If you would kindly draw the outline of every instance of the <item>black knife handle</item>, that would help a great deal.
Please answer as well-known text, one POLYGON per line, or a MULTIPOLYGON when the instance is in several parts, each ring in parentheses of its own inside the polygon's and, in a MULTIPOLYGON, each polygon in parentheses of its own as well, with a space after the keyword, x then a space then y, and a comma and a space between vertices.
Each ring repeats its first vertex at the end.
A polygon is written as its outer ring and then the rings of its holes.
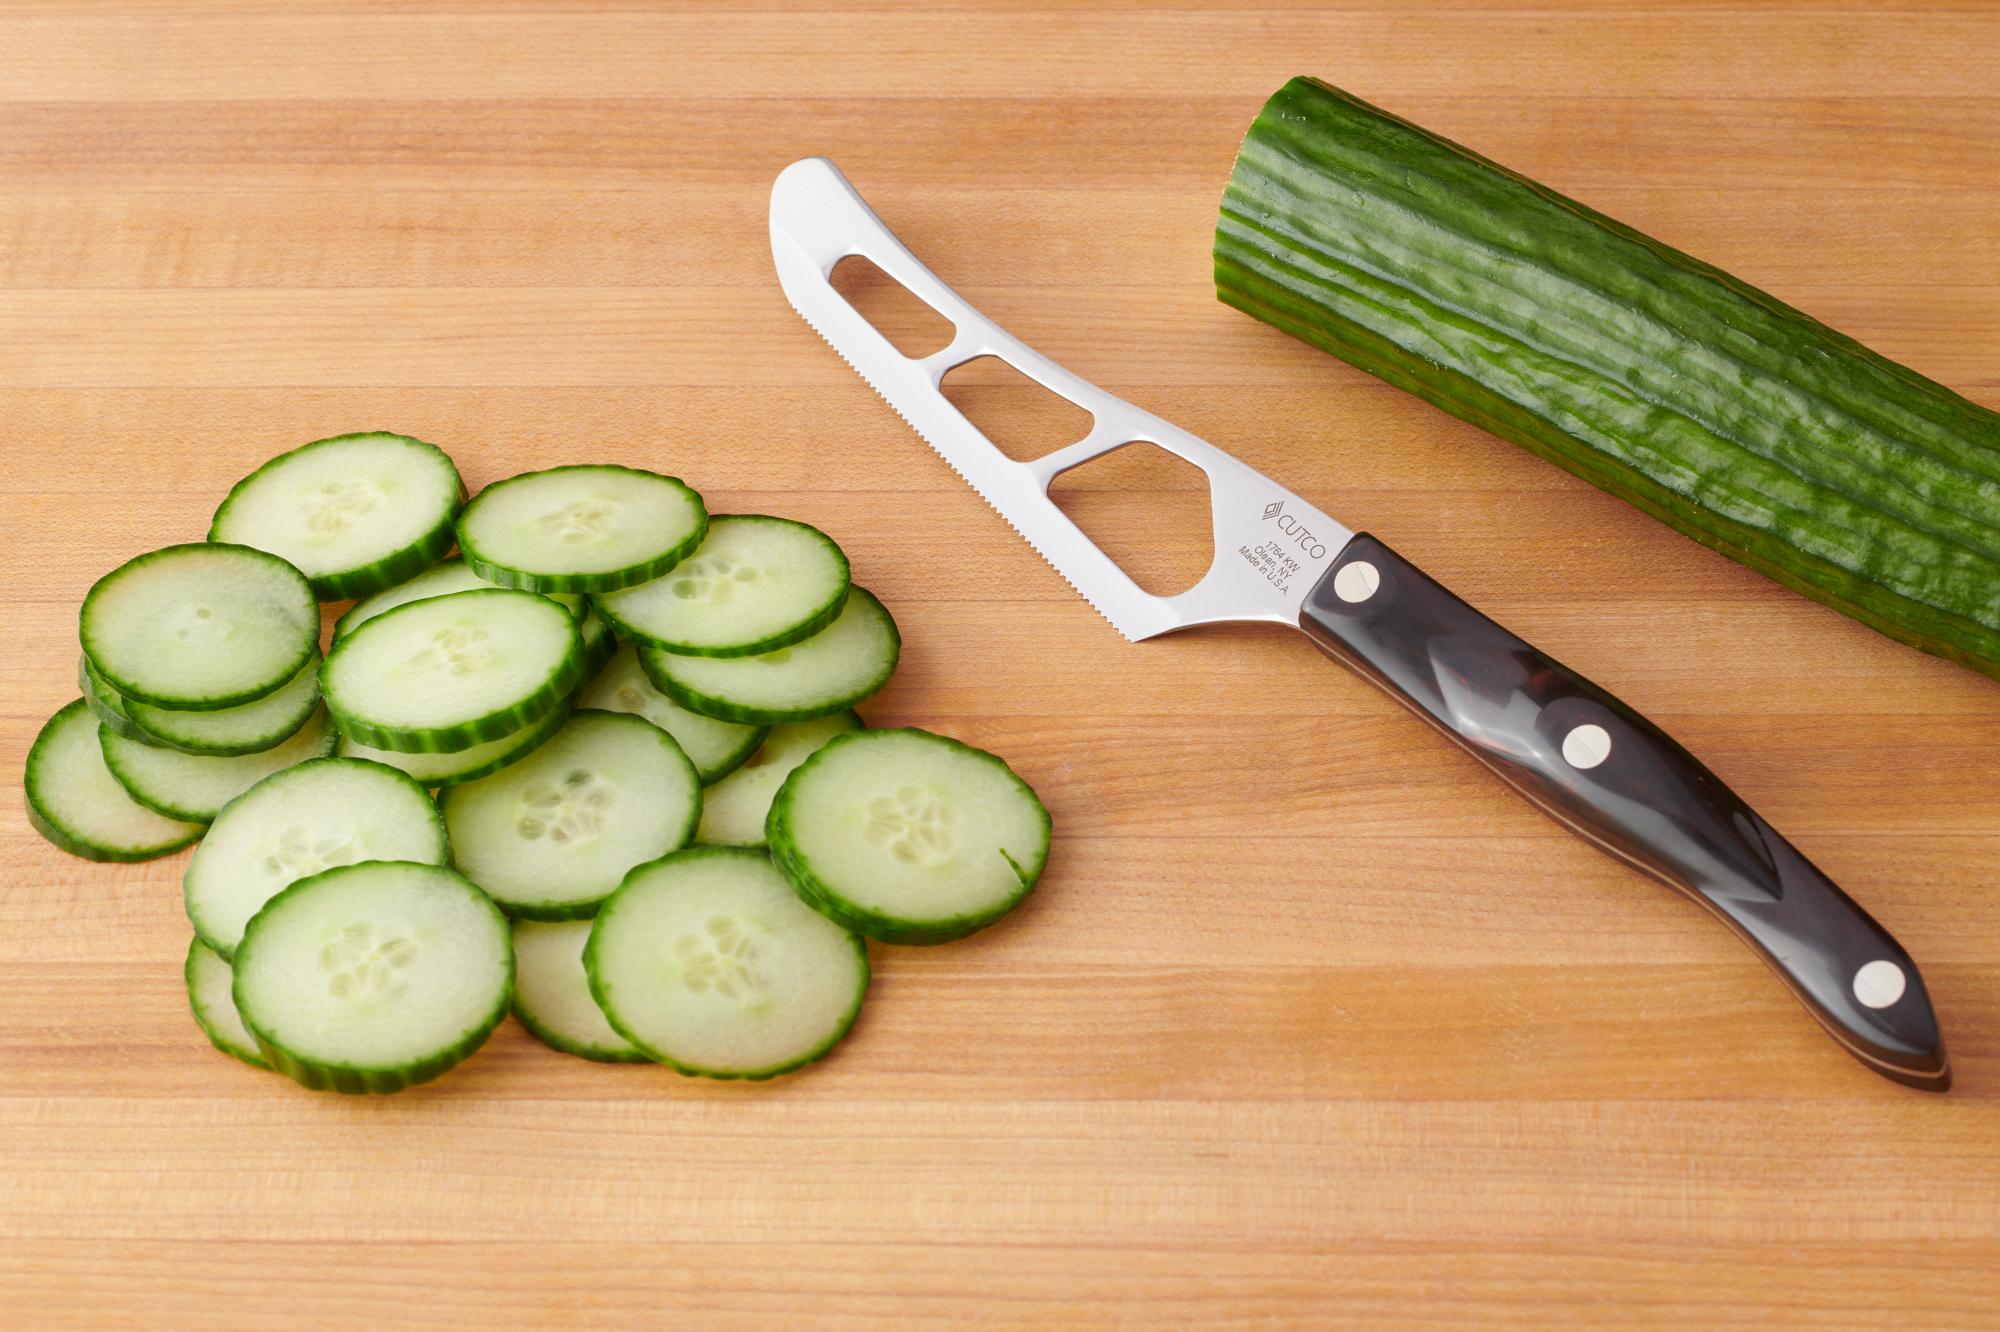
POLYGON ((1360 533, 1339 554, 1305 601, 1299 623, 1320 647, 1431 722, 1544 811, 1610 853, 1695 898, 1752 944, 1841 1045, 1878 1072, 1908 1086, 1942 1092, 1951 1080, 1937 1022, 1919 971, 1895 940, 1698 760, 1634 710, 1482 615, 1373 537, 1360 533))

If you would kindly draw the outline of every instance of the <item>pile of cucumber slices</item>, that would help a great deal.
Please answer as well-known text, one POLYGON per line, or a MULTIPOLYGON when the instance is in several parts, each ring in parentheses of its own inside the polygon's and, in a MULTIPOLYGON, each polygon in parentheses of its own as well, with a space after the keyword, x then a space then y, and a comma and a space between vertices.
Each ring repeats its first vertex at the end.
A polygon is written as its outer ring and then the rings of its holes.
POLYGON ((477 1050, 510 1009, 546 1045, 596 1061, 657 1062, 710 1078, 766 1079, 821 1058, 854 1023, 871 977, 867 941, 922 945, 956 939, 1001 919, 1030 893, 1048 856, 1050 821, 1035 793, 996 756, 920 729, 868 729, 853 709, 890 679, 901 643, 888 609, 851 580, 840 546, 810 525, 763 515, 708 515, 699 494, 675 478, 616 465, 562 466, 495 482, 470 500, 444 452, 408 436, 369 432, 319 441, 276 457, 236 484, 216 513, 206 541, 145 553, 99 579, 81 605, 80 697, 53 715, 32 746, 24 773, 30 821, 56 846, 98 861, 140 861, 198 843, 184 876, 188 991, 194 1014, 217 1048, 314 1088, 386 1093, 434 1078, 477 1050), (319 602, 352 599, 324 650, 319 602))

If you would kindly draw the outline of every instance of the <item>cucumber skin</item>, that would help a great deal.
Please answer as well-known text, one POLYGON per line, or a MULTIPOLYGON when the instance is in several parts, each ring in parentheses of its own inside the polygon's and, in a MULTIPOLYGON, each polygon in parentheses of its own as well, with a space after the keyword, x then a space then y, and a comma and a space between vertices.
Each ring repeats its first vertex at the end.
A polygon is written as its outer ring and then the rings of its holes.
MULTIPOLYGON (((585 970, 592 996, 604 1012, 608 1022, 651 1061, 685 1076, 724 1081, 762 1082, 792 1072, 824 1059, 851 1031, 872 984, 872 970, 865 939, 850 929, 860 981, 853 1004, 823 1043, 794 1060, 775 1067, 748 1072, 714 1070, 680 1062, 646 1044, 621 1025, 605 1001, 606 987, 600 975, 596 958, 597 930, 595 926, 584 951, 585 970)), ((640 871, 676 857, 744 855, 764 858, 761 851, 744 848, 691 846, 635 867, 626 877, 627 881, 640 871)), ((618 894, 616 890, 601 906, 597 918, 604 921, 612 909, 618 894)))
MULTIPOLYGON (((143 712, 135 715, 128 710, 126 716, 138 733, 127 737, 145 743, 204 757, 236 757, 274 747, 290 739, 310 721, 321 703, 316 683, 310 697, 296 721, 275 738, 256 744, 229 746, 200 744, 184 739, 176 740, 147 727, 143 712)), ((308 659, 309 666, 318 658, 316 649, 315 656, 308 659)), ((153 724, 162 724, 156 717, 153 724)))
MULTIPOLYGON (((378 615, 332 647, 321 666, 321 696, 341 733, 375 748, 405 753, 452 753, 524 729, 549 714, 575 693, 584 676, 585 658, 579 627, 574 616, 562 611, 569 624, 571 646, 556 670, 534 693, 512 705, 452 726, 414 729, 381 726, 352 715, 341 707, 328 685, 335 662, 361 638, 367 627, 438 599, 434 598, 411 602, 378 615)), ((459 592, 451 595, 465 597, 509 595, 506 588, 459 592)))
POLYGON ((128 701, 137 701, 172 710, 195 711, 219 710, 252 702, 276 692, 292 681, 318 649, 318 622, 317 600, 305 575, 280 557, 256 548, 212 541, 203 543, 185 543, 164 547, 133 558, 99 579, 86 594, 80 611, 82 649, 97 677, 128 701), (305 650, 289 665, 275 685, 238 694, 189 700, 148 695, 106 671, 91 649, 88 622, 89 608, 102 586, 129 568, 186 550, 202 549, 216 545, 272 562, 293 574, 313 605, 313 626, 308 637, 302 640, 305 650))
POLYGON ((324 445, 342 443, 358 438, 386 436, 417 445, 435 454, 455 479, 458 499, 439 526, 424 534, 419 540, 363 567, 333 575, 307 578, 322 602, 362 598, 407 580, 442 560, 454 544, 456 511, 464 504, 466 492, 462 476, 444 450, 414 437, 387 431, 358 431, 317 440, 274 456, 235 483, 212 517, 207 540, 216 542, 227 513, 242 491, 264 473, 294 455, 324 445))
MULTIPOLYGON (((427 787, 442 790, 490 775, 526 757, 555 734, 568 720, 576 705, 578 694, 572 691, 552 712, 535 724, 534 732, 525 739, 519 748, 507 751, 478 766, 459 773, 443 776, 430 775, 417 780, 427 787)), ((342 735, 335 751, 338 756, 380 763, 377 759, 344 752, 349 737, 342 735)))
POLYGON ((882 943, 926 947, 956 941, 998 922, 1019 907, 1035 889, 1047 864, 1053 820, 1032 787, 997 755, 920 728, 887 728, 851 732, 833 737, 795 768, 775 795, 765 824, 769 855, 804 902, 855 933, 882 943), (996 908, 922 921, 884 915, 847 900, 807 867, 786 827, 792 802, 794 779, 837 746, 902 734, 923 735, 999 765, 1039 811, 1044 831, 1042 854, 1030 871, 1002 852, 1020 881, 1020 890, 996 908))
POLYGON ((191 939, 183 970, 184 980, 190 996, 190 1009, 197 1023, 214 1048, 251 1067, 269 1072, 271 1065, 259 1054, 239 1048, 218 1032, 205 1018, 200 1007, 192 1001, 196 983, 195 972, 200 952, 208 947, 197 937, 191 939))
POLYGON ((531 1016, 516 998, 511 1007, 513 1015, 523 1028, 536 1040, 555 1051, 599 1063, 631 1065, 659 1062, 644 1052, 636 1049, 629 1051, 613 1051, 569 1041, 544 1027, 531 1016))
POLYGON ((592 574, 536 574, 493 563, 478 553, 477 546, 467 543, 462 530, 463 520, 480 498, 508 484, 549 473, 576 470, 617 471, 670 481, 692 495, 700 508, 701 495, 677 477, 613 464, 574 464, 520 474, 491 484, 459 511, 456 534, 462 560, 479 576, 502 587, 537 592, 593 593, 615 591, 660 577, 694 550, 706 536, 708 518, 704 507, 700 523, 685 541, 657 557, 618 570, 592 574))
POLYGON ((2000 416, 1887 359, 1743 282, 1317 80, 1295 78, 1269 100, 1248 133, 1223 200, 1213 253, 1219 299, 1568 470, 1700 543, 1909 645, 2000 677, 2000 523, 1989 518, 2000 495, 2000 416), (1501 312, 1496 290, 1471 291, 1492 274, 1495 226, 1537 266, 1524 294, 1558 316, 1583 293, 1623 305, 1623 318, 1597 319, 1581 356, 1545 352, 1548 329, 1501 312), (1459 252, 1416 277, 1382 277, 1377 253, 1442 234, 1459 252), (1708 405, 1711 421, 1659 424, 1666 412, 1637 389, 1663 371, 1674 378, 1677 401, 1708 405), (1863 418, 1898 471, 1921 470, 1916 491, 1874 475, 1852 428, 1863 418), (1805 436, 1815 452, 1782 460, 1755 415, 1774 400, 1785 403, 1786 433, 1805 436), (1663 324, 1689 349, 1677 359, 1640 345, 1663 324), (1883 510, 1885 496, 1908 507, 1914 494, 1920 519, 1883 510), (1793 489, 1796 508, 1769 502, 1772 488, 1793 489), (1525 387, 1519 380, 1538 357, 1550 368, 1525 387), (1506 358, 1480 347, 1506 341, 1506 358))
MULTIPOLYGON (((136 788, 126 774, 122 773, 115 757, 115 748, 104 743, 104 737, 100 733, 100 744, 107 768, 133 801, 165 817, 206 825, 219 815, 219 809, 213 814, 202 816, 195 812, 171 808, 158 798, 152 797, 136 788)), ((333 756, 339 737, 338 732, 328 721, 320 752, 303 761, 333 756)), ((190 754, 190 757, 215 757, 219 756, 190 754)), ((136 739, 133 743, 148 744, 152 742, 136 739)), ((289 736, 277 743, 283 744, 293 738, 289 736)))
POLYGON ((593 596, 592 603, 602 617, 623 637, 640 644, 678 655, 724 658, 758 655, 803 641, 831 624, 843 610, 851 588, 851 567, 844 552, 828 535, 809 524, 763 514, 725 515, 710 514, 709 524, 729 518, 752 518, 807 529, 819 537, 838 558, 843 577, 838 593, 806 619, 788 629, 749 644, 720 648, 682 644, 646 633, 618 616, 613 609, 593 596))
MULTIPOLYGON (((433 1080, 468 1058, 482 1046, 510 1010, 514 986, 514 964, 510 928, 496 906, 468 882, 468 887, 499 917, 502 936, 507 939, 507 980, 491 1013, 474 1024, 448 1047, 429 1058, 389 1069, 367 1069, 346 1065, 328 1064, 301 1058, 272 1043, 242 1008, 241 997, 232 987, 232 998, 270 1067, 309 1089, 354 1094, 390 1094, 433 1080)), ((361 865, 390 864, 415 864, 427 869, 450 869, 416 862, 363 862, 335 867, 296 881, 277 893, 248 921, 237 955, 252 944, 258 920, 271 905, 321 879, 361 865)))
POLYGON ((653 657, 654 650, 641 645, 638 655, 642 670, 659 690, 684 708, 716 719, 766 727, 814 719, 852 709, 884 687, 892 676, 900 660, 900 628, 881 602, 864 588, 850 587, 850 596, 857 594, 875 601, 888 625, 891 650, 885 666, 864 690, 823 705, 793 710, 762 709, 736 704, 682 685, 656 667, 653 657))
POLYGON ((79 658, 79 687, 84 701, 101 726, 115 734, 136 742, 166 748, 176 748, 153 736, 131 719, 118 695, 96 676, 86 655, 79 658))
POLYGON ((46 840, 61 850, 81 858, 101 863, 136 863, 156 859, 179 851, 199 840, 205 830, 202 826, 193 827, 184 839, 139 851, 120 851, 73 838, 43 813, 35 796, 34 777, 43 740, 58 720, 75 710, 90 711, 84 699, 79 698, 66 705, 50 718, 31 746, 24 764, 24 790, 27 816, 31 827, 46 840))

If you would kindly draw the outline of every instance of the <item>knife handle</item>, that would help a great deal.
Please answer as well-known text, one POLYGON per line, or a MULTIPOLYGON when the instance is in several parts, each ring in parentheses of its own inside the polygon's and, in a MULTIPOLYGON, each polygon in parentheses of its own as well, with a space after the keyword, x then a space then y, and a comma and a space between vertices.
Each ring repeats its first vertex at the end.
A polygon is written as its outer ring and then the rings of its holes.
POLYGON ((1864 1063, 1897 1082, 1930 1091, 1948 1089, 1951 1077, 1934 1013, 1918 968, 1890 935, 1700 762, 1637 712, 1484 616, 1365 532, 1347 544, 1304 601, 1299 625, 1323 649, 1432 723, 1545 812, 1603 849, 1701 902, 1756 949, 1835 1038, 1864 1063))

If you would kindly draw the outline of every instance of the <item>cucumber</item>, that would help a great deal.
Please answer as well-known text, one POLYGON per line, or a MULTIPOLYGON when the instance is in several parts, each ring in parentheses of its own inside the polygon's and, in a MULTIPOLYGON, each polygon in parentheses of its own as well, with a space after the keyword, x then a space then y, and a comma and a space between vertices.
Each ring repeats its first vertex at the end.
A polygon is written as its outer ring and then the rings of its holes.
POLYGON ((411 753, 455 752, 520 730, 557 708, 581 680, 583 660, 578 626, 567 610, 547 598, 520 591, 493 589, 467 591, 411 602, 370 619, 333 647, 322 670, 322 690, 341 733, 374 747, 411 753))
POLYGON ((249 922, 234 960, 234 1003, 271 1066, 309 1088, 354 1093, 387 1093, 434 1079, 474 1052, 504 1017, 513 987, 513 956, 507 920, 484 894, 453 871, 432 864, 389 860, 343 865, 295 882, 265 904, 249 922))
POLYGON ((233 1000, 233 969, 227 960, 196 938, 191 940, 184 965, 184 977, 193 1016, 214 1047, 253 1067, 269 1070, 270 1065, 261 1052, 254 1037, 244 1025, 233 1000))
POLYGON ((724 658, 679 655, 644 646, 639 653, 642 667, 657 687, 682 706, 719 719, 765 725, 804 720, 846 710, 880 689, 894 671, 901 643, 894 621, 876 597, 857 586, 852 589, 841 613, 825 630, 796 644, 756 656, 724 658))
POLYGON ((574 695, 549 714, 512 733, 458 751, 443 753, 406 753, 380 749, 341 735, 335 752, 344 757, 363 759, 399 769, 428 788, 448 787, 487 776, 524 757, 559 731, 575 707, 574 695))
POLYGON ((914 728, 860 731, 833 738, 790 774, 773 802, 767 824, 772 856, 808 902, 865 936, 890 943, 931 944, 957 939, 990 925, 1018 906, 1032 890, 1047 860, 1051 822, 1034 791, 996 755, 914 728))
POLYGON ((1224 195, 1213 254, 1220 299, 1559 465, 1701 543, 1904 642, 2000 677, 2000 415, 1890 361, 1755 288, 1341 91, 1302 77, 1280 89, 1251 126, 1224 195))
POLYGON ((43 727, 30 748, 25 764, 24 782, 29 822, 42 836, 61 849, 96 861, 139 861, 171 853, 198 839, 202 833, 202 825, 168 818, 134 801, 107 768, 99 742, 100 725, 81 697, 59 710, 43 727))
POLYGON ((424 788, 407 775, 382 765, 334 756, 308 761, 269 776, 223 808, 193 856, 183 880, 184 907, 200 939, 226 958, 234 958, 248 920, 287 885, 331 867, 373 860, 405 860, 444 865, 450 856, 441 814, 424 788))
POLYGON ((688 655, 734 657, 763 653, 811 637, 833 621, 844 604, 849 588, 849 563, 839 547, 816 528, 790 520, 760 515, 712 516, 703 543, 664 576, 645 583, 592 597, 597 607, 626 637, 666 651, 688 655))
POLYGON ((280 556, 305 573, 321 600, 364 597, 402 581, 440 559, 452 547, 454 518, 464 493, 460 474, 442 449, 408 436, 369 431, 323 439, 276 456, 236 483, 214 515, 208 539, 255 547, 280 556))
POLYGON ((694 830, 701 806, 700 782, 692 763, 667 733, 638 716, 585 708, 576 712, 559 733, 524 759, 493 775, 452 787, 440 799, 455 866, 513 916, 544 921, 591 916, 631 868, 686 845, 694 830))
POLYGON ((871 979, 866 947, 858 936, 804 905, 762 853, 743 849, 698 847, 636 867, 597 915, 584 955, 591 992, 613 1028, 648 1056, 685 1074, 723 1079, 766 1079, 822 1059, 852 1027, 871 979))
POLYGON ((216 756, 250 755, 268 750, 285 742, 302 728, 318 707, 320 657, 316 649, 298 673, 280 689, 254 701, 232 707, 203 711, 172 710, 130 700, 123 703, 129 721, 143 733, 138 738, 193 754, 216 756))
POLYGON ((676 478, 615 465, 576 465, 518 475, 486 487, 462 510, 457 523, 458 540, 465 562, 478 574, 499 585, 541 592, 608 592, 658 578, 701 543, 708 521, 699 495, 676 478))
POLYGON ((539 922, 516 919, 513 923, 516 980, 513 1004, 514 1015, 535 1038, 554 1049, 595 1061, 620 1063, 647 1062, 647 1057, 610 1026, 590 992, 582 955, 592 929, 592 921, 539 922))
POLYGON ((596 674, 608 662, 619 646, 619 641, 612 627, 593 605, 585 605, 579 628, 582 646, 583 672, 585 677, 596 674))
POLYGON ((199 543, 172 546, 134 558, 97 581, 86 595, 80 616, 82 645, 99 677, 127 701, 188 710, 218 709, 246 703, 280 689, 296 675, 317 649, 320 617, 311 586, 300 572, 278 557, 245 546, 199 543))
POLYGON ((672 736, 691 760, 705 785, 719 780, 745 762, 767 734, 762 727, 714 719, 681 707, 654 686, 639 664, 637 647, 629 643, 619 645, 603 669, 582 689, 580 706, 634 714, 643 717, 672 736))
POLYGON ((133 722, 122 697, 98 676, 91 667, 87 656, 79 656, 79 688, 88 709, 107 731, 144 743, 162 744, 133 722))
POLYGON ((261 752, 229 757, 201 756, 128 739, 104 729, 99 738, 106 766, 135 801, 169 818, 201 823, 211 822, 228 802, 274 772, 332 753, 337 735, 323 709, 318 712, 296 733, 273 748, 261 752))
POLYGON ((705 844, 762 847, 766 842, 766 820, 775 794, 791 772, 833 737, 864 728, 860 717, 850 710, 827 717, 773 727, 753 758, 705 792, 696 840, 705 844))
MULTIPOLYGON (((398 584, 357 602, 335 622, 332 637, 336 644, 362 624, 389 610, 411 602, 462 591, 496 588, 503 585, 484 579, 459 559, 451 559, 435 565, 398 584)), ((582 594, 547 594, 582 619, 587 605, 582 594)))

